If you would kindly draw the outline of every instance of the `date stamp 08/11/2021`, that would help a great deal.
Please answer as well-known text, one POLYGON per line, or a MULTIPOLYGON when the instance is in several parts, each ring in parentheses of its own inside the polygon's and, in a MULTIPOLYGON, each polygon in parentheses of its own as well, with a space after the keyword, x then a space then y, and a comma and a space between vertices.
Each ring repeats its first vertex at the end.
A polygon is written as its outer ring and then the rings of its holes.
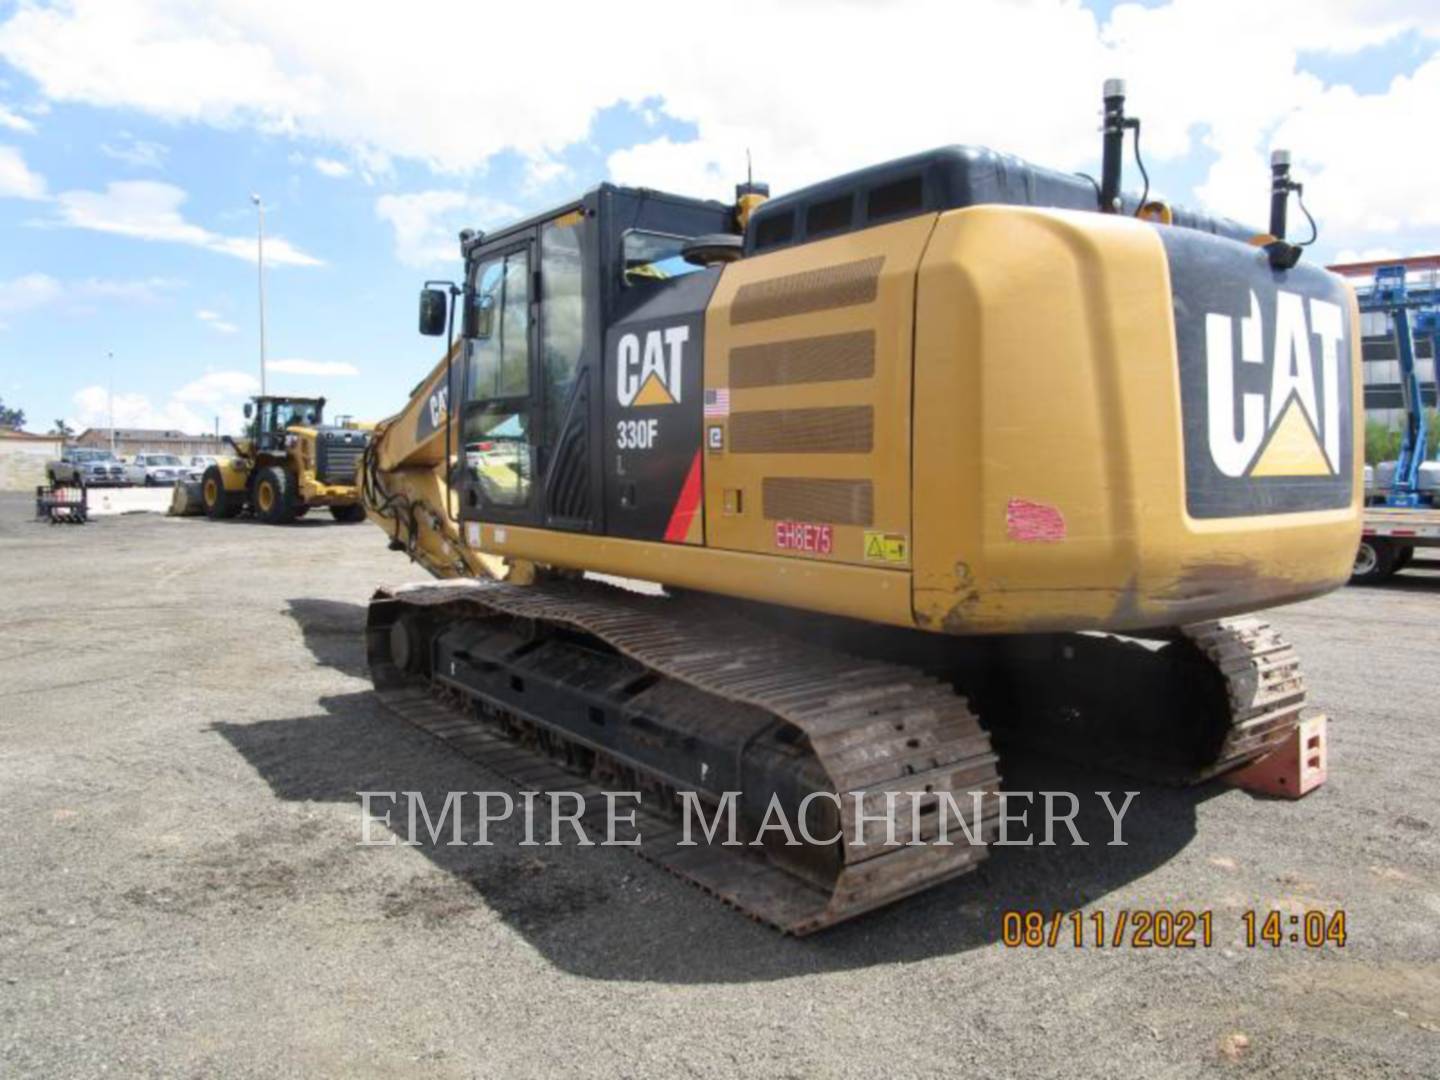
POLYGON ((1346 911, 1307 910, 1300 914, 1271 910, 1244 910, 1237 920, 1227 912, 1218 921, 1214 911, 1207 909, 1127 909, 1087 912, 1058 910, 1048 912, 1039 910, 1010 910, 1002 913, 1001 944, 1011 948, 1211 948, 1217 943, 1217 925, 1234 922, 1235 938, 1225 935, 1219 944, 1238 944, 1248 948, 1343 948, 1347 940, 1346 911))

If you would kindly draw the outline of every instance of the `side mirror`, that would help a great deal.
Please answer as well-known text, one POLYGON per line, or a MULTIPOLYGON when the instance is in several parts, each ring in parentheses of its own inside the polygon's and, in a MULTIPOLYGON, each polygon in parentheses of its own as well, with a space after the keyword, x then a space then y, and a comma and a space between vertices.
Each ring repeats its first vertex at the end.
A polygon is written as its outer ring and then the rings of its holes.
POLYGON ((445 333, 447 322, 447 294, 442 289, 426 288, 420 293, 419 312, 419 332, 426 336, 439 336, 445 333))
POLYGON ((482 340, 488 339, 493 335, 494 325, 495 298, 493 294, 479 297, 472 308, 473 314, 473 324, 469 336, 482 340))
POLYGON ((252 418, 254 413, 254 408, 252 403, 246 402, 243 407, 243 414, 246 419, 252 418))

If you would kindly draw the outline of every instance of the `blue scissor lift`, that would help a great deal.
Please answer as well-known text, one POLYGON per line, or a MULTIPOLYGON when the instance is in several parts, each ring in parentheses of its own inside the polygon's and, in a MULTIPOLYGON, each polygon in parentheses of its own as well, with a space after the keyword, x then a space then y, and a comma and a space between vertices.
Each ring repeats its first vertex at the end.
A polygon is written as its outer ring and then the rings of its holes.
POLYGON ((1358 298, 1361 312, 1385 312, 1393 321, 1405 421, 1394 475, 1382 505, 1366 510, 1362 540, 1351 581, 1366 583, 1382 581, 1409 563, 1417 546, 1440 547, 1440 508, 1436 508, 1434 492, 1421 489, 1421 467, 1426 455, 1428 423, 1416 363, 1415 337, 1429 338, 1432 358, 1440 361, 1440 297, 1433 286, 1414 288, 1407 285, 1404 265, 1390 265, 1377 268, 1372 290, 1358 298))

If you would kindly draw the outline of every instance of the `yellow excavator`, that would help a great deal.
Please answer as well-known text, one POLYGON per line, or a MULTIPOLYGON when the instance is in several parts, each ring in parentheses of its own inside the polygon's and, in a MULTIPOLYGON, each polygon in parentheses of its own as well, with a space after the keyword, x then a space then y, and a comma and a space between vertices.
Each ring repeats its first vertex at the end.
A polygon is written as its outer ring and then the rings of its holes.
POLYGON ((604 184, 570 203, 489 234, 461 233, 464 281, 425 284, 419 330, 451 342, 402 412, 377 426, 360 468, 367 516, 441 582, 379 591, 370 608, 366 647, 376 689, 395 710, 527 788, 643 792, 644 854, 757 918, 799 935, 838 922, 974 869, 994 832, 1001 746, 1022 741, 1164 782, 1197 783, 1265 755, 1295 731, 1307 694, 1294 649, 1254 611, 1334 590, 1349 578, 1361 521, 1359 340, 1354 296, 1285 239, 1284 199, 1268 233, 1121 192, 1124 86, 1107 83, 1102 179, 1066 175, 985 150, 953 146, 866 168, 769 200, 762 184, 740 184, 734 205, 604 184), (685 843, 680 810, 737 811, 740 844, 685 843), (776 806, 803 825, 802 840, 773 827, 776 806))

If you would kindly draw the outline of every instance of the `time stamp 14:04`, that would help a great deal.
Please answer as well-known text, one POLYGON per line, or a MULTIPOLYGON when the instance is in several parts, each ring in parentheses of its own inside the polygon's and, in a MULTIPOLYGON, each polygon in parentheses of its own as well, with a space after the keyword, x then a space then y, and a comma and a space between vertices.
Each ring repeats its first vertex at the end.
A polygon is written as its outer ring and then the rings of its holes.
POLYGON ((1122 909, 1112 912, 1013 910, 1003 913, 1001 943, 1011 948, 1209 948, 1215 944, 1217 923, 1238 922, 1238 942, 1249 948, 1280 948, 1286 946, 1308 948, 1343 948, 1347 942, 1346 913, 1342 911, 1309 910, 1296 914, 1274 910, 1267 911, 1245 910, 1237 919, 1225 913, 1219 921, 1211 909, 1122 909))

